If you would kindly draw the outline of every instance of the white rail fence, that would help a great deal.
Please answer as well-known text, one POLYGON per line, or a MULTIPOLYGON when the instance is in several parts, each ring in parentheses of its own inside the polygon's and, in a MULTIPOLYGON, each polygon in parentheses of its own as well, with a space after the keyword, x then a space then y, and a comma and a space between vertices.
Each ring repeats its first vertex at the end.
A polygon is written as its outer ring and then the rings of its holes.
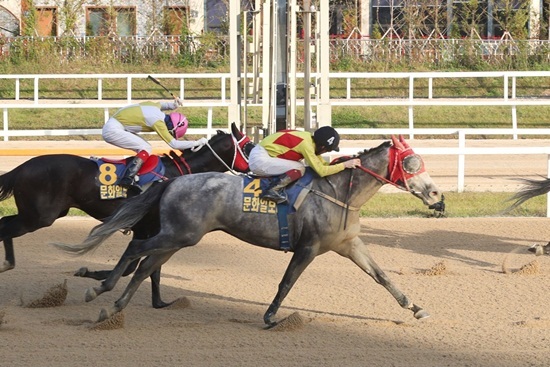
MULTIPOLYGON (((518 78, 541 78, 549 82, 541 84, 550 86, 550 71, 504 71, 500 72, 422 72, 400 73, 329 73, 329 80, 346 79, 346 95, 342 98, 331 97, 331 106, 408 106, 408 117, 409 137, 413 138, 415 133, 414 120, 414 107, 423 106, 508 106, 511 110, 511 129, 518 129, 517 106, 550 106, 550 96, 518 96, 518 78), (448 98, 436 97, 438 89, 434 85, 434 80, 443 79, 502 79, 502 94, 498 97, 485 97, 473 96, 457 98, 448 98), (354 95, 351 83, 367 79, 400 79, 408 81, 408 96, 401 98, 362 98, 354 95), (426 89, 418 87, 418 81, 423 81, 422 85, 427 84, 426 89)), ((9 136, 20 136, 27 133, 36 136, 33 131, 9 132, 9 110, 20 108, 103 108, 107 120, 110 108, 116 108, 133 102, 133 89, 134 81, 147 79, 148 74, 64 74, 14 75, 0 75, 0 79, 14 80, 14 101, 2 100, 3 118, 3 129, 0 133, 7 141, 9 136), (90 79, 97 80, 97 96, 93 99, 78 98, 70 103, 47 103, 40 95, 40 81, 48 79, 90 79), (126 101, 105 103, 103 81, 113 79, 126 79, 126 101), (21 80, 33 80, 33 100, 21 100, 21 80)), ((212 110, 216 107, 227 107, 231 104, 227 97, 227 83, 230 73, 204 73, 202 74, 153 74, 154 77, 160 80, 166 79, 179 80, 179 89, 176 93, 187 107, 208 107, 208 121, 206 129, 212 130, 212 110), (194 79, 210 79, 219 80, 219 94, 202 102, 186 98, 186 82, 194 79)), ((354 129, 352 134, 367 134, 372 129, 354 129)), ((296 102, 303 107, 303 99, 296 102)), ((513 137, 517 140, 517 133, 513 132, 513 137)), ((82 135, 83 131, 78 129, 78 134, 82 135)), ((303 74, 298 74, 298 78, 303 78, 303 74)), ((316 106, 316 101, 312 100, 312 105, 316 106)))
MULTIPOLYGON (((550 106, 550 97, 539 97, 517 96, 517 78, 545 78, 549 82, 544 84, 550 86, 550 72, 438 72, 434 73, 330 73, 330 79, 346 78, 346 98, 331 98, 331 105, 336 106, 409 106, 409 127, 405 129, 349 128, 338 128, 341 135, 362 135, 366 136, 400 134, 407 136, 411 139, 416 135, 444 136, 458 135, 457 148, 417 148, 418 154, 458 155, 457 180, 457 191, 463 193, 465 178, 465 155, 545 154, 548 158, 547 174, 550 178, 550 147, 516 147, 478 148, 466 147, 467 135, 498 135, 511 136, 516 139, 520 136, 550 136, 550 129, 527 129, 518 127, 516 106, 550 106), (509 106, 511 110, 511 129, 475 129, 438 128, 428 129, 414 127, 413 110, 415 106, 509 106), (436 78, 503 78, 503 88, 501 97, 482 98, 478 97, 462 98, 437 98, 433 82, 436 78), (392 79, 399 78, 408 80, 408 96, 404 98, 358 98, 353 95, 352 81, 363 79, 392 79), (428 89, 424 91, 424 97, 415 96, 415 81, 424 79, 428 89)), ((0 132, 6 142, 11 137, 94 135, 101 135, 101 129, 43 129, 9 130, 9 111, 16 109, 75 109, 88 108, 103 109, 105 120, 109 118, 109 109, 117 108, 134 101, 132 91, 134 80, 147 78, 148 74, 78 74, 58 75, 0 75, 0 79, 14 79, 14 101, 2 100, 0 107, 3 111, 3 127, 0 132), (40 79, 97 79, 97 99, 78 99, 70 103, 52 103, 40 97, 40 79), (105 79, 126 79, 126 100, 113 102, 105 102, 103 84, 105 79), (33 79, 33 100, 21 100, 21 83, 23 79, 33 79)), ((203 128, 191 128, 188 133, 209 136, 215 133, 212 120, 213 108, 220 107, 228 107, 230 103, 226 95, 228 74, 153 74, 156 79, 179 79, 179 96, 186 107, 206 107, 208 111, 207 125, 203 128), (199 79, 220 79, 219 98, 202 102, 186 99, 186 80, 199 79)), ((357 152, 349 149, 342 149, 341 154, 352 154, 357 152)), ((547 214, 550 218, 550 197, 547 201, 547 214)))

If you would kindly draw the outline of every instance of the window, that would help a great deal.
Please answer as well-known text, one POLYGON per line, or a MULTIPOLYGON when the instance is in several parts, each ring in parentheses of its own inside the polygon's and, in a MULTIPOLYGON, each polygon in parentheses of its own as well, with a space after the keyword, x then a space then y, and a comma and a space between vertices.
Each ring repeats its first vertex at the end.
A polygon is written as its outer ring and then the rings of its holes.
POLYGON ((4 7, 0 5, 0 37, 4 36, 8 37, 15 36, 19 35, 19 20, 10 12, 4 7))
POLYGON ((136 16, 134 8, 123 8, 117 9, 116 24, 116 31, 117 35, 124 36, 131 36, 136 34, 136 16))
POLYGON ((57 8, 43 8, 37 7, 37 18, 36 31, 39 36, 57 36, 57 8))
POLYGON ((189 8, 187 7, 181 7, 165 7, 164 14, 163 31, 165 35, 181 35, 188 31, 189 27, 189 18, 188 20, 189 8))
POLYGON ((86 35, 91 36, 105 36, 110 35, 131 36, 136 34, 136 11, 134 7, 115 8, 103 7, 91 7, 87 9, 86 35))

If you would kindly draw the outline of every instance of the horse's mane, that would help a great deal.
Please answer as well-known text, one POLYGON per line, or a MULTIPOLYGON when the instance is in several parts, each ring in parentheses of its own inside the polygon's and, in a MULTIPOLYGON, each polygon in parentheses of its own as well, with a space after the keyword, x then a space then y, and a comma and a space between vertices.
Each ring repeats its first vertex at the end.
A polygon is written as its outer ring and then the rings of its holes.
POLYGON ((378 152, 378 151, 385 150, 391 146, 391 142, 389 141, 385 141, 378 146, 373 148, 363 150, 354 155, 350 156, 343 156, 336 158, 332 161, 331 160, 331 165, 339 163, 355 158, 360 158, 365 155, 368 154, 374 154, 378 152))

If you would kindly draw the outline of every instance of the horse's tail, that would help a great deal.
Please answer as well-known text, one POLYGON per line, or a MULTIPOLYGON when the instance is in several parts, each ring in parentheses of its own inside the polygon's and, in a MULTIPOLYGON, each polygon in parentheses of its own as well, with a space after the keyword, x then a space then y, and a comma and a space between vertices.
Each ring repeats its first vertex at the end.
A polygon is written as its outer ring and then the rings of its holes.
POLYGON ((523 182, 524 186, 521 190, 512 196, 509 201, 515 200, 515 202, 506 209, 506 213, 510 211, 524 203, 526 201, 534 197, 542 195, 550 192, 550 178, 546 178, 541 180, 529 179, 521 179, 521 182, 523 182))
POLYGON ((0 202, 9 198, 13 195, 15 186, 16 180, 18 176, 18 172, 17 168, 0 176, 0 202))
POLYGON ((158 203, 162 195, 166 189, 173 180, 153 184, 147 191, 140 195, 129 199, 120 206, 112 215, 108 217, 100 224, 94 227, 86 239, 80 244, 76 245, 72 245, 60 243, 53 243, 51 244, 63 251, 77 255, 83 255, 97 248, 109 237, 119 230, 124 229, 130 229, 142 219, 149 211, 153 207, 158 203))

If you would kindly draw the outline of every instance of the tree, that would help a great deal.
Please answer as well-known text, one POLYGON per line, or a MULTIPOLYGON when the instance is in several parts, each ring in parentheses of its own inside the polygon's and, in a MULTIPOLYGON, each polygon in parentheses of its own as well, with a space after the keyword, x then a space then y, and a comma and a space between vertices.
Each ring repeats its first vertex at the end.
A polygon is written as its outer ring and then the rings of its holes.
POLYGON ((530 10, 530 0, 490 0, 493 4, 493 16, 494 20, 501 28, 504 34, 508 33, 511 36, 516 39, 523 39, 527 38, 528 29, 527 26, 529 20, 530 10))

